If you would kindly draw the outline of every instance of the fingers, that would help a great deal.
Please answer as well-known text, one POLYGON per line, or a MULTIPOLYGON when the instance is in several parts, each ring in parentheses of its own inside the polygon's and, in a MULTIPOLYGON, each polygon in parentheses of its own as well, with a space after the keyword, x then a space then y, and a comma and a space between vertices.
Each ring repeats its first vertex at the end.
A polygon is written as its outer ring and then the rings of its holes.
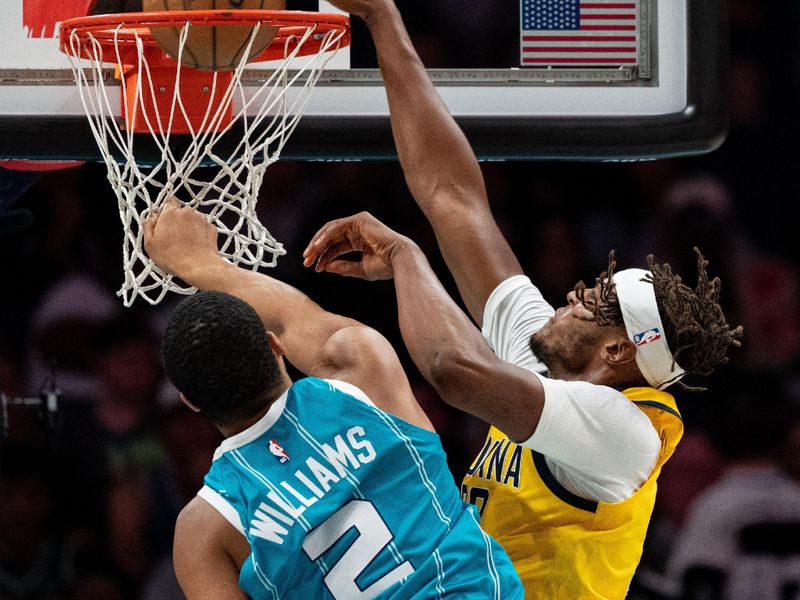
POLYGON ((157 213, 151 213, 145 220, 142 226, 144 235, 145 249, 149 244, 150 240, 152 240, 154 235, 158 217, 157 213))
POLYGON ((324 271, 330 273, 348 277, 364 279, 366 278, 362 263, 358 262, 342 260, 335 260, 326 264, 324 271))
POLYGON ((174 210, 182 208, 184 206, 174 197, 170 197, 164 201, 161 207, 155 206, 149 209, 144 224, 150 223, 149 227, 152 230, 160 217, 165 213, 174 211, 174 210))
POLYGON ((182 208, 184 205, 178 200, 173 196, 171 196, 165 200, 162 207, 162 212, 167 211, 176 210, 182 208))
POLYGON ((349 240, 344 240, 340 242, 331 244, 320 252, 315 265, 315 272, 321 272, 327 270, 327 266, 335 261, 341 256, 348 253, 361 250, 361 246, 356 246, 349 240))
POLYGON ((346 217, 348 218, 339 219, 331 221, 322 227, 314 236, 310 242, 308 248, 312 250, 318 249, 330 244, 332 240, 337 240, 342 238, 345 231, 349 229, 354 217, 346 217))
POLYGON ((169 197, 159 206, 152 207, 143 221, 142 226, 145 248, 154 247, 156 236, 171 235, 167 232, 175 231, 176 226, 178 231, 183 231, 195 219, 202 219, 207 223, 203 215, 194 209, 182 203, 174 197, 169 197), (165 230, 162 235, 156 232, 165 230))
MULTIPOLYGON (((350 239, 347 237, 346 232, 350 231, 352 223, 355 217, 348 217, 348 218, 331 221, 325 225, 314 235, 303 253, 304 260, 303 264, 307 267, 314 265, 329 248, 345 243, 349 243, 350 239)), ((343 252, 339 252, 336 256, 340 255, 343 252)))

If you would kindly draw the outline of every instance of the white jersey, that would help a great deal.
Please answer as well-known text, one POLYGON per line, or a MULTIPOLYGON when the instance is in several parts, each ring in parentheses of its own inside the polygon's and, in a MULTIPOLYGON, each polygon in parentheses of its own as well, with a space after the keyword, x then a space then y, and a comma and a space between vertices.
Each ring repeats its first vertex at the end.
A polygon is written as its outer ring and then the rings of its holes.
POLYGON ((484 310, 483 335, 499 357, 518 366, 531 370, 540 378, 545 391, 545 402, 539 424, 531 439, 521 444, 543 454, 550 469, 557 481, 569 491, 581 497, 602 502, 619 502, 631 496, 647 479, 656 463, 661 446, 658 434, 647 416, 619 391, 609 387, 582 382, 553 380, 542 376, 548 368, 533 354, 530 344, 531 335, 541 329, 554 314, 554 310, 526 276, 519 275, 508 279, 498 286, 488 300, 484 310))

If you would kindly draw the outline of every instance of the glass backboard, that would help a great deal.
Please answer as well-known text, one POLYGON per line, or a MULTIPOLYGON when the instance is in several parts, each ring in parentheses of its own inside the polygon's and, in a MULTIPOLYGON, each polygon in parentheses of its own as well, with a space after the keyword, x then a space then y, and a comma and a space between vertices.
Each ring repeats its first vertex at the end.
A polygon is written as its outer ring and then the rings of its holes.
MULTIPOLYGON (((470 2, 443 0, 431 3, 398 1, 412 36, 440 92, 482 159, 541 159, 634 160, 709 152, 722 143, 728 130, 724 84, 727 65, 727 3, 723 0, 474 0, 470 2)), ((4 0, 0 5, 0 158, 99 160, 66 57, 58 51, 57 22, 92 11, 92 0, 4 0)), ((365 159, 394 157, 386 99, 370 38, 362 24, 353 19, 353 46, 340 52, 323 75, 304 118, 283 153, 285 159, 365 159)), ((290 1, 287 8, 336 12, 330 4, 313 0, 290 1)), ((251 69, 246 76, 254 86, 265 77, 264 67, 251 69)), ((110 68, 105 85, 120 86, 110 68)))

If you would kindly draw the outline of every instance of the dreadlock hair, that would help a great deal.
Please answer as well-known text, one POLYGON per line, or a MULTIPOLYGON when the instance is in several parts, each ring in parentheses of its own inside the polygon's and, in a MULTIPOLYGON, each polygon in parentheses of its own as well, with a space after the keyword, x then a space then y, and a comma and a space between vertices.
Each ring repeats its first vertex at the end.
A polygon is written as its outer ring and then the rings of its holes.
MULTIPOLYGON (((740 347, 743 330, 740 326, 731 329, 718 302, 722 283, 719 278, 710 279, 707 272, 708 262, 696 246, 694 250, 697 258, 698 280, 696 287, 692 289, 683 283, 681 277, 673 272, 669 264, 661 265, 655 262, 653 255, 647 257, 648 267, 651 273, 649 280, 653 285, 660 316, 665 329, 665 335, 675 360, 687 373, 705 376, 712 374, 717 366, 728 362, 727 352, 730 346, 740 347)), ((586 285, 580 281, 575 288, 576 294, 583 305, 593 312, 596 322, 602 326, 624 325, 624 321, 612 279, 616 268, 615 251, 609 254, 608 269, 597 278, 599 289, 596 301, 585 299, 586 285)), ((686 389, 699 389, 682 384, 686 389)))
POLYGON ((278 361, 269 344, 265 327, 253 308, 238 298, 219 292, 200 292, 180 302, 171 316, 165 330, 162 346, 162 356, 165 370, 170 379, 189 401, 222 427, 253 416, 280 390, 282 379, 278 361))

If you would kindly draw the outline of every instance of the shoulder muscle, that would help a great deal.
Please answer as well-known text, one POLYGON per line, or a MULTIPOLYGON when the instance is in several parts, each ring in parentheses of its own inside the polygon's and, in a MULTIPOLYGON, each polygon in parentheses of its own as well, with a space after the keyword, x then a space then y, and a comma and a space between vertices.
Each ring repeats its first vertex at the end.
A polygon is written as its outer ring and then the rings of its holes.
POLYGON ((358 325, 341 329, 330 337, 324 347, 324 364, 315 370, 317 376, 329 379, 336 379, 352 384, 359 388, 380 408, 422 428, 433 430, 432 426, 414 397, 405 372, 394 349, 385 337, 372 328, 358 325))

